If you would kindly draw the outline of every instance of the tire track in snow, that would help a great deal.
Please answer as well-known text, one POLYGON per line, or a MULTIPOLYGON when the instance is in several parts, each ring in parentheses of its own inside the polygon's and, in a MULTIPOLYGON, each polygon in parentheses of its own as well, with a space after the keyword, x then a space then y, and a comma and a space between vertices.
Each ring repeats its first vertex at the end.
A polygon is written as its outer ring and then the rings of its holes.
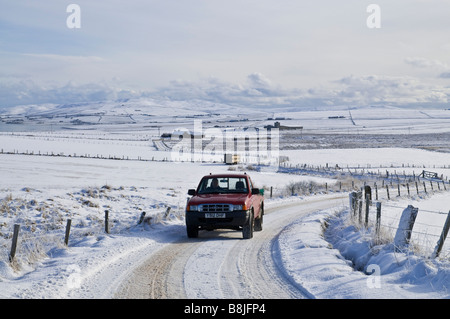
POLYGON ((205 299, 212 298, 272 298, 276 299, 289 298, 310 298, 315 297, 304 288, 293 282, 290 277, 286 275, 280 263, 277 242, 278 235, 285 227, 297 219, 308 214, 319 210, 337 206, 345 199, 346 195, 339 194, 330 196, 316 198, 312 197, 300 202, 295 202, 277 206, 266 210, 263 231, 254 233, 254 237, 250 240, 243 240, 241 232, 224 230, 209 231, 202 231, 197 239, 185 239, 169 244, 158 251, 137 268, 129 279, 122 284, 116 295, 117 298, 199 298, 205 299))
POLYGON ((325 202, 321 199, 313 199, 302 202, 289 204, 283 208, 276 207, 266 212, 263 231, 255 233, 254 239, 243 241, 233 246, 229 252, 223 269, 222 286, 226 287, 228 292, 227 298, 261 298, 280 299, 303 298, 315 298, 312 294, 305 288, 294 282, 286 273, 281 263, 277 240, 280 233, 287 225, 301 217, 318 210, 338 205, 343 197, 339 196, 330 198, 325 202), (303 212, 298 210, 303 208, 303 212))

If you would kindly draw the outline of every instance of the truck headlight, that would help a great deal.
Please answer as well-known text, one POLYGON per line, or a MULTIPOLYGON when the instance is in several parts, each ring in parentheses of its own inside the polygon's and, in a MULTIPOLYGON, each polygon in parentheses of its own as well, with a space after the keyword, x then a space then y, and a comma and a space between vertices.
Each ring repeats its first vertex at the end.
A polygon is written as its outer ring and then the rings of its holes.
POLYGON ((233 209, 234 211, 245 210, 245 205, 233 205, 233 209))
POLYGON ((197 205, 188 205, 187 211, 199 211, 199 206, 197 205))

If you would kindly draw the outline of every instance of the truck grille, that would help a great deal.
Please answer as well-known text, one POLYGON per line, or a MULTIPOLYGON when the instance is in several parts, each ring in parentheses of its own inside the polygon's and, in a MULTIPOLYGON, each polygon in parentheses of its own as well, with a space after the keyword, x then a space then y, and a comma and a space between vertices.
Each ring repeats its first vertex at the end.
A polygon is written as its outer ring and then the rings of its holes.
POLYGON ((230 210, 230 204, 204 204, 202 205, 201 206, 201 211, 204 212, 229 212, 230 210))

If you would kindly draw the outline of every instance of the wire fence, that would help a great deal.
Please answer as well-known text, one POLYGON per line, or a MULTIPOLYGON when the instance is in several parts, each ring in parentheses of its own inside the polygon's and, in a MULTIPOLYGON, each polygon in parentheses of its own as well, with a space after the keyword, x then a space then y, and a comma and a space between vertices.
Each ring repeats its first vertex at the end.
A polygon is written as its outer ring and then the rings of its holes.
MULTIPOLYGON (((18 264, 17 260, 19 259, 23 262, 31 264, 47 256, 53 249, 67 247, 71 243, 76 243, 81 241, 88 236, 98 236, 104 234, 118 234, 126 232, 136 227, 141 226, 145 229, 152 224, 156 224, 164 221, 170 218, 171 207, 167 206, 164 212, 153 212, 147 217, 145 212, 141 212, 140 216, 132 223, 128 220, 120 221, 120 212, 112 214, 109 210, 104 210, 104 218, 69 217, 65 219, 60 218, 56 221, 46 221, 30 219, 20 219, 15 223, 6 231, 0 232, 0 247, 2 247, 0 254, 0 260, 8 260, 13 265, 18 264)), ((175 211, 174 216, 180 215, 178 211, 175 211)))
POLYGON ((418 254, 430 258, 438 258, 445 259, 450 258, 450 242, 446 240, 447 235, 450 224, 450 210, 447 212, 422 209, 409 205, 406 207, 397 205, 391 201, 373 201, 368 193, 361 191, 350 193, 349 197, 350 217, 353 223, 361 227, 373 231, 374 244, 387 243, 393 243, 399 248, 406 248, 411 249, 418 254))
MULTIPOLYGON (((297 196, 314 194, 318 193, 341 192, 348 192, 360 190, 367 186, 371 187, 373 192, 373 198, 376 200, 389 200, 399 197, 406 196, 411 197, 428 195, 438 192, 450 190, 450 183, 447 176, 434 174, 432 178, 427 177, 427 171, 423 169, 417 172, 412 170, 408 173, 404 170, 400 173, 393 167, 385 168, 385 170, 367 165, 370 168, 352 167, 343 168, 336 165, 323 165, 325 166, 302 164, 292 165, 288 163, 281 163, 277 172, 293 175, 308 176, 306 177, 316 176, 336 180, 328 183, 311 180, 300 181, 287 183, 286 185, 276 187, 272 186, 264 186, 265 192, 270 198, 280 196, 297 196)), ((244 170, 260 170, 260 166, 238 166, 237 169, 244 170)), ((399 168, 406 167, 412 169, 410 164, 402 164, 399 168)), ((442 165, 442 169, 450 169, 450 166, 442 165)), ((233 166, 230 170, 237 170, 233 166)))
MULTIPOLYGON (((278 171, 296 175, 328 177, 334 178, 336 182, 328 183, 323 183, 312 181, 291 182, 286 185, 277 187, 271 186, 264 186, 266 198, 285 196, 296 196, 336 192, 365 192, 370 188, 370 199, 368 203, 367 224, 365 220, 365 198, 360 196, 358 209, 351 206, 353 214, 358 217, 358 223, 367 227, 379 224, 377 237, 393 238, 398 229, 398 225, 405 207, 396 206, 391 199, 399 197, 412 197, 438 193, 450 190, 448 178, 443 176, 425 177, 425 170, 418 174, 413 171, 409 174, 405 172, 399 174, 372 167, 350 167, 342 168, 337 165, 313 166, 304 164, 293 166, 283 162, 278 171), (379 220, 377 220, 377 202, 382 203, 383 211, 379 220)), ((95 216, 79 219, 68 215, 64 218, 60 217, 45 221, 41 218, 38 222, 34 220, 16 220, 16 224, 20 225, 20 236, 17 236, 16 251, 23 255, 34 256, 39 256, 48 252, 51 247, 61 247, 67 244, 66 236, 68 220, 71 220, 70 231, 70 238, 74 240, 106 232, 111 229, 115 232, 125 230, 127 227, 115 227, 115 220, 109 223, 107 217, 95 216)), ((420 210, 410 240, 411 245, 425 255, 432 255, 441 236, 443 228, 446 222, 447 212, 420 210)), ((6 227, 0 223, 0 247, 4 248, 0 254, 0 260, 11 259, 11 242, 14 238, 14 230, 11 224, 6 227)), ((445 242, 440 253, 441 258, 450 257, 450 243, 445 242)), ((15 207, 5 207, 1 209, 7 215, 9 210, 15 207)), ((409 164, 402 166, 410 168, 409 164)))

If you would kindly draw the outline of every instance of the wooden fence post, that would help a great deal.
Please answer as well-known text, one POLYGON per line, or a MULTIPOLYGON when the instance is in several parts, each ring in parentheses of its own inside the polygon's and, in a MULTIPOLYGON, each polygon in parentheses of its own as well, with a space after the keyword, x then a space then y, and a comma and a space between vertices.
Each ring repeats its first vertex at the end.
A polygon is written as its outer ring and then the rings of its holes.
POLYGON ((107 210, 105 210, 105 232, 109 234, 109 211, 107 210))
POLYGON ((350 213, 352 217, 355 215, 356 207, 356 203, 357 193, 355 192, 351 192, 349 195, 349 199, 350 213))
POLYGON ((64 242, 67 247, 68 245, 69 237, 71 225, 71 219, 68 219, 67 221, 65 234, 65 238, 64 242))
MULTIPOLYGON (((141 224, 144 220, 146 213, 147 212, 143 211, 140 216, 138 223, 139 224, 141 224)), ((188 200, 189 202, 189 199, 188 200)))
POLYGON ((12 243, 11 248, 9 259, 10 263, 11 262, 13 261, 16 253, 18 237, 20 228, 20 225, 16 224, 15 223, 14 228, 12 243))
POLYGON ((417 216, 418 212, 418 208, 413 207, 412 205, 408 205, 408 207, 403 211, 396 234, 394 238, 394 245, 398 248, 404 247, 409 244, 415 220, 417 216))
POLYGON ((390 186, 386 185, 386 188, 388 200, 390 200, 389 187, 390 186))
POLYGON ((168 206, 164 215, 164 218, 167 218, 171 209, 170 205, 169 208, 168 206))
POLYGON ((366 194, 365 201, 365 225, 366 229, 368 227, 369 211, 370 199, 369 194, 366 194))
POLYGON ((432 257, 433 259, 438 257, 441 251, 448 233, 450 226, 450 211, 449 211, 442 231, 439 239, 437 243, 434 251, 432 255, 432 257))
POLYGON ((376 235, 378 239, 380 235, 381 215, 381 202, 377 202, 376 205, 377 212, 376 215, 376 235))
POLYGON ((362 210, 363 202, 362 198, 359 198, 358 201, 358 220, 360 226, 362 223, 362 210))

